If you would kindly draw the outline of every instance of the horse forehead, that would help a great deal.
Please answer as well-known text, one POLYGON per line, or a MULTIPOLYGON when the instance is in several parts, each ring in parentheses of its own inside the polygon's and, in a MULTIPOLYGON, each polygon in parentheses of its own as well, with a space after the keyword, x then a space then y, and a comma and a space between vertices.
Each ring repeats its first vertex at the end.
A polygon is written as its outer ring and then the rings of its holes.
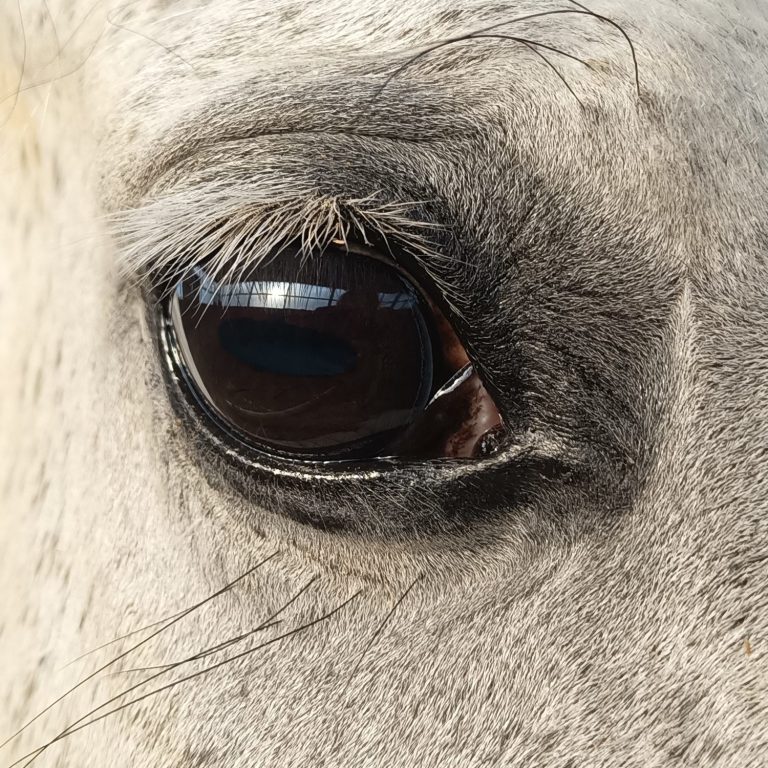
MULTIPOLYGON (((363 1, 319 0, 310 3, 293 0, 221 0, 191 3, 186 0, 135 0, 131 2, 93 2, 89 0, 35 0, 18 12, 12 6, 3 9, 19 39, 25 38, 24 69, 31 72, 37 67, 50 70, 52 50, 59 66, 58 76, 81 72, 87 60, 108 65, 100 73, 103 78, 123 81, 160 74, 181 81, 194 74, 194 65, 204 60, 218 64, 228 76, 233 73, 224 64, 269 67, 275 63, 308 57, 321 69, 342 52, 347 56, 372 56, 399 48, 406 49, 460 35, 492 25, 505 24, 502 33, 535 30, 550 45, 598 39, 606 51, 625 52, 626 41, 616 28, 594 26, 598 16, 619 21, 631 36, 656 49, 657 61, 694 57, 723 64, 740 56, 740 48, 760 48, 760 31, 768 26, 764 4, 757 0, 742 0, 724 5, 713 0, 692 0, 683 6, 673 0, 622 1, 598 0, 588 8, 572 0, 513 0, 506 2, 431 0, 415 3, 404 0, 383 0, 372 5, 363 1), (108 64, 119 60, 118 69, 108 64)), ((500 46, 495 56, 518 56, 514 46, 500 46)))
MULTIPOLYGON (((630 35, 650 38, 667 47, 667 58, 693 54, 680 37, 681 33, 700 42, 699 54, 716 57, 717 49, 726 46, 732 55, 740 45, 759 45, 759 40, 749 39, 767 23, 766 12, 760 0, 743 0, 725 5, 714 0, 692 0, 683 6, 674 0, 599 0, 586 6, 571 0, 513 0, 506 2, 431 0, 415 3, 404 0, 383 0, 374 4, 362 1, 318 0, 313 3, 277 0, 254 3, 244 0, 219 0, 191 6, 186 2, 140 0, 101 11, 112 36, 125 39, 130 38, 141 47, 155 45, 154 54, 172 60, 174 52, 192 60, 198 55, 214 56, 218 60, 248 60, 285 59, 308 54, 320 64, 339 51, 369 54, 461 35, 490 25, 506 24, 504 31, 514 34, 514 29, 535 29, 553 44, 572 40, 600 38, 605 45, 621 51, 626 44, 621 35, 610 34, 610 28, 597 29, 593 23, 596 16, 621 22, 630 35)), ((83 15, 90 15, 94 9, 80 0, 83 15)))
MULTIPOLYGON (((194 64, 197 59, 236 64, 247 62, 268 67, 270 62, 309 57, 320 67, 338 53, 372 56, 398 47, 407 48, 502 23, 511 25, 505 31, 534 28, 554 45, 571 40, 599 38, 606 48, 622 51, 626 44, 621 35, 597 28, 585 7, 570 0, 516 0, 504 3, 480 1, 456 4, 455 0, 426 0, 416 3, 399 0, 384 0, 376 3, 318 0, 313 3, 277 0, 254 3, 243 0, 191 3, 184 0, 136 0, 129 3, 50 0, 38 3, 37 16, 25 19, 26 31, 57 38, 58 55, 75 56, 75 49, 97 57, 100 50, 120 62, 120 69, 102 74, 122 79, 142 73, 151 74, 158 65, 183 80, 185 60, 194 64)), ((682 33, 698 38, 700 53, 717 57, 717 49, 728 45, 731 53, 759 27, 767 24, 760 0, 745 0, 725 6, 712 0, 693 0, 684 7, 673 1, 623 2, 619 0, 598 0, 589 11, 622 22, 631 35, 645 35, 667 45, 666 58, 692 53, 678 37, 682 33)), ((28 48, 26 66, 32 66, 32 56, 28 48)), ((510 47, 507 55, 514 57, 517 53, 510 47)))
MULTIPOLYGON (((319 55, 327 44, 343 47, 380 42, 388 46, 397 41, 413 41, 447 33, 466 31, 484 24, 517 20, 548 13, 565 17, 566 25, 555 22, 560 35, 577 27, 578 16, 595 14, 632 23, 635 29, 654 29, 654 34, 673 40, 682 29, 708 38, 715 30, 725 38, 727 33, 752 32, 757 24, 766 24, 765 12, 759 0, 742 0, 724 5, 716 0, 692 0, 683 6, 675 0, 600 0, 586 5, 570 0, 510 0, 501 3, 482 0, 458 3, 454 0, 425 0, 415 3, 404 0, 382 0, 374 4, 359 0, 317 0, 311 3, 292 0, 265 0, 257 4, 244 0, 209 0, 192 4, 184 0, 137 0, 133 2, 96 5, 86 0, 49 2, 48 6, 75 20, 100 13, 114 31, 135 23, 154 24, 156 29, 176 30, 177 41, 184 39, 203 49, 215 37, 243 42, 242 48, 216 51, 219 58, 241 53, 258 57, 288 42, 313 50, 319 55)), ((283 49, 283 55, 293 52, 283 49)))

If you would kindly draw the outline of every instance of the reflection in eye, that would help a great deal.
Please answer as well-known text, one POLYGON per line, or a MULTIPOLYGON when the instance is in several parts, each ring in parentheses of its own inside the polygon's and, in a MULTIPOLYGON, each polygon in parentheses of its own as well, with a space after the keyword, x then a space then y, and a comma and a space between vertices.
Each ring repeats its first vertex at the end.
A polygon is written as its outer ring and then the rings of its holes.
POLYGON ((217 279, 201 266, 176 286, 170 309, 172 328, 193 388, 221 427, 261 450, 285 456, 313 460, 366 459, 388 456, 465 458, 489 452, 501 428, 500 416, 447 321, 398 270, 380 261, 330 248, 306 261, 290 248, 236 279, 217 279))
MULTIPOLYGON (((276 309, 293 309, 307 311, 335 306, 348 290, 341 288, 293 282, 265 281, 247 281, 221 284, 206 274, 202 268, 198 267, 193 271, 200 283, 198 301, 203 305, 218 304, 219 306, 276 309)), ((377 294, 380 307, 394 309, 416 306, 417 300, 416 295, 408 291, 377 294)), ((179 284, 177 290, 179 297, 183 298, 183 284, 179 284)))

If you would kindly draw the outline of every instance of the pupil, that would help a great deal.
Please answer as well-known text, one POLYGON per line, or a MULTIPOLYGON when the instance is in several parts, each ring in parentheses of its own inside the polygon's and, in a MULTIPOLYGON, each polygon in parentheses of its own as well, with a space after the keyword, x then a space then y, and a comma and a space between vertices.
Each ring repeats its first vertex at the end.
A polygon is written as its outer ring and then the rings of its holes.
POLYGON ((336 376, 353 371, 357 360, 357 354, 353 347, 344 340, 333 335, 308 328, 283 322, 242 317, 223 320, 219 326, 219 338, 222 348, 235 359, 261 373, 282 374, 293 376, 336 376))
POLYGON ((412 285, 397 270, 375 260, 331 249, 306 261, 294 250, 283 250, 266 264, 234 279, 218 281, 202 267, 178 285, 172 303, 172 319, 184 360, 200 395, 221 418, 252 442, 297 455, 322 454, 322 458, 364 458, 381 455, 424 409, 433 393, 433 331, 430 311, 412 285))

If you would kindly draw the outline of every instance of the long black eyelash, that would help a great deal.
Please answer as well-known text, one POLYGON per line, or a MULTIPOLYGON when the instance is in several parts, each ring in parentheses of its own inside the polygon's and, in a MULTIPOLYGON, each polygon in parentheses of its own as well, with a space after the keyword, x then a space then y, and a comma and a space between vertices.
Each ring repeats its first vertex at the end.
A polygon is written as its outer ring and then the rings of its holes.
POLYGON ((109 661, 87 676, 48 705, 1 744, 0 748, 4 747, 22 733, 31 725, 64 699, 73 693, 86 683, 160 634, 184 618, 212 600, 229 591, 265 564, 280 554, 279 551, 275 551, 236 579, 197 603, 181 612, 160 628, 130 648, 114 657, 109 661))
MULTIPOLYGON (((289 638, 330 618, 340 611, 358 597, 363 592, 360 590, 330 611, 315 619, 254 647, 246 650, 187 676, 150 691, 74 728, 70 727, 53 739, 40 747, 15 761, 9 768, 13 768, 26 759, 23 768, 27 768, 49 747, 61 740, 133 705, 211 672, 231 663, 237 661, 281 640, 289 638)), ((81 720, 97 711, 102 707, 98 707, 79 720, 81 720)), ((138 685, 142 685, 157 676, 156 675, 138 685)), ((134 689, 130 688, 122 694, 118 698, 134 689)), ((100 706, 106 706, 108 702, 100 706)))
POLYGON ((596 13, 574 0, 568 0, 578 7, 578 9, 559 9, 526 15, 484 27, 465 34, 444 40, 430 46, 417 53, 390 73, 376 91, 370 100, 370 104, 374 104, 391 82, 409 67, 429 54, 435 51, 454 44, 478 38, 504 26, 545 17, 559 15, 586 15, 613 26, 621 33, 629 46, 633 62, 635 84, 638 97, 642 96, 639 72, 639 65, 634 44, 623 26, 614 20, 596 13))

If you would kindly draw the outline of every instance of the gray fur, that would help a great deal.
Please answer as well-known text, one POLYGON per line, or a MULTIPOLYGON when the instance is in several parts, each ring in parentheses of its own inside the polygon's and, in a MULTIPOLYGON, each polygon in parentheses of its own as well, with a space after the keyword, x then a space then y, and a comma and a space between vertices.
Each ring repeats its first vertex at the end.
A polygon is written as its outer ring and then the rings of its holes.
MULTIPOLYGON (((767 762, 768 500, 768 174, 768 10, 763 2, 596 1, 592 9, 623 24, 638 51, 640 94, 627 41, 609 24, 576 12, 512 23, 504 31, 564 49, 591 66, 549 52, 571 89, 527 46, 499 38, 452 43, 387 76, 429 44, 529 14, 578 6, 537 0, 503 3, 406 2, 138 2, 116 4, 46 2, 0 8, 1 145, 2 257, 0 379, 0 739, 130 643, 123 641, 62 669, 69 660, 125 632, 181 610, 219 588, 276 550, 281 554, 247 579, 126 657, 114 670, 174 662, 257 626, 317 576, 275 626, 213 656, 175 669, 134 696, 350 603, 318 625, 122 711, 48 748, 39 765, 112 766, 756 766, 767 762), (516 475, 501 461, 490 494, 472 474, 447 485, 438 470, 365 478, 284 480, 249 470, 174 410, 145 295, 132 278, 151 259, 177 270, 194 227, 219 214, 246 222, 278 209, 267 235, 326 236, 317 211, 364 211, 393 238, 418 239, 420 257, 466 323, 468 337, 530 463, 516 475)), ((125 670, 82 686, 0 751, 7 765, 140 677, 125 670)))

